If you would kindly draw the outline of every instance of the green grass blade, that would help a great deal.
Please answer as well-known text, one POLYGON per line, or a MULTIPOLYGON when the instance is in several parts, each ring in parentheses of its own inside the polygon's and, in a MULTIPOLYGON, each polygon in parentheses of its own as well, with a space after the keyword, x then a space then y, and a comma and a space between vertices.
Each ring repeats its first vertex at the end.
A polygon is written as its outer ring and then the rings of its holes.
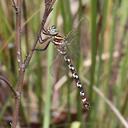
MULTIPOLYGON (((63 26, 64 34, 68 34, 72 29, 72 22, 73 24, 72 19, 71 10, 70 5, 70 1, 68 0, 62 0, 58 3, 60 3, 61 11, 63 22, 63 26)), ((70 87, 71 82, 69 80, 67 83, 67 99, 68 113, 68 118, 67 116, 68 120, 69 123, 70 120, 70 103, 71 97, 70 99, 71 85, 70 87)))
MULTIPOLYGON (((47 58, 47 78, 46 82, 47 80, 46 86, 47 84, 46 92, 46 96, 45 94, 46 98, 45 105, 43 112, 44 110, 44 118, 42 128, 49 128, 50 123, 50 119, 51 115, 50 116, 51 112, 50 114, 51 110, 51 102, 52 98, 51 100, 52 92, 52 86, 53 84, 51 72, 51 68, 50 68, 53 63, 53 53, 54 55, 53 45, 50 45, 48 49, 47 58)), ((55 24, 56 22, 57 11, 58 7, 58 3, 56 3, 56 7, 55 5, 54 10, 52 22, 55 24)))
POLYGON ((72 18, 70 5, 70 1, 68 0, 61 0, 60 2, 61 12, 63 20, 63 29, 65 34, 66 34, 72 30, 72 18))
POLYGON ((45 100, 44 115, 44 120, 43 127, 41 128, 49 128, 50 120, 50 114, 51 102, 52 88, 52 82, 51 78, 50 67, 53 61, 53 49, 52 45, 50 45, 48 51, 48 56, 47 54, 48 60, 48 62, 47 60, 48 64, 47 79, 47 81, 46 86, 47 84, 46 91, 45 100))
POLYGON ((97 40, 96 35, 97 37, 96 33, 97 25, 96 27, 97 12, 97 0, 93 1, 95 0, 91 0, 91 63, 92 61, 91 65, 92 63, 91 67, 90 82, 91 80, 89 90, 89 98, 91 103, 93 95, 93 90, 92 90, 94 82, 95 70, 96 60, 97 46, 96 38, 97 40))

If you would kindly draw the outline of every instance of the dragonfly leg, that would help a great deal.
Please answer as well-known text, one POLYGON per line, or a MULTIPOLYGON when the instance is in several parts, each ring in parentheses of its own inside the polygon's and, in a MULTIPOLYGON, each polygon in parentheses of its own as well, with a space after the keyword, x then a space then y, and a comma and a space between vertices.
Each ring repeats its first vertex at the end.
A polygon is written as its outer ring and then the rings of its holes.
POLYGON ((42 39, 40 36, 39 41, 39 43, 42 44, 49 40, 50 39, 52 38, 50 37, 46 37, 48 38, 42 39))
POLYGON ((51 41, 47 42, 47 44, 44 48, 40 49, 36 48, 33 50, 38 51, 45 51, 48 47, 50 43, 50 42, 51 41))
POLYGON ((48 31, 48 30, 43 29, 42 31, 44 35, 48 35, 51 36, 51 35, 48 31))

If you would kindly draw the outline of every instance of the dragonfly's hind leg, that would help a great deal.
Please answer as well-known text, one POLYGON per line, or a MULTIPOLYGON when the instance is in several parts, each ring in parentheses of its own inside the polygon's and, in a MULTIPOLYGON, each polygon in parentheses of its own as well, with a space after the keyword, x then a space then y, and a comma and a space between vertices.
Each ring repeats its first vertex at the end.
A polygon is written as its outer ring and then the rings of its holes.
POLYGON ((50 37, 48 37, 44 39, 41 38, 43 37, 39 37, 39 39, 38 39, 40 44, 42 44, 46 42, 52 38, 50 37))

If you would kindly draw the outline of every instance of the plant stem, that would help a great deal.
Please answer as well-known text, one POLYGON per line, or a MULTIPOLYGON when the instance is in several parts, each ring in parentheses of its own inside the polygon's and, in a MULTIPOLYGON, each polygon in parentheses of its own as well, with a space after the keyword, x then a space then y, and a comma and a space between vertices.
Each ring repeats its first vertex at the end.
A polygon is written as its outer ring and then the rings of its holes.
POLYGON ((16 91, 17 96, 15 98, 15 104, 13 113, 12 128, 16 128, 17 122, 18 122, 19 112, 20 101, 22 89, 23 87, 24 71, 25 71, 24 69, 22 57, 21 42, 21 0, 17 0, 15 4, 14 3, 15 7, 14 7, 16 11, 16 42, 15 40, 16 52, 17 57, 19 72, 19 77, 16 87, 17 88, 16 91))

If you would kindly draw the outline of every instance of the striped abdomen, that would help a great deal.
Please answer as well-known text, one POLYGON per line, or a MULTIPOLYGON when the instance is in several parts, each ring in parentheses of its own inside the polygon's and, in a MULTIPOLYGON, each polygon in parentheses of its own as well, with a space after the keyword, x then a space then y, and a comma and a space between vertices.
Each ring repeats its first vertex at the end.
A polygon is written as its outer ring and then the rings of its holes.
POLYGON ((83 87, 81 83, 78 75, 74 67, 71 62, 71 60, 67 54, 65 54, 64 57, 65 62, 67 63, 68 67, 72 74, 72 76, 76 83, 77 88, 79 89, 80 95, 82 99, 83 104, 86 109, 89 109, 89 104, 86 97, 83 87))

